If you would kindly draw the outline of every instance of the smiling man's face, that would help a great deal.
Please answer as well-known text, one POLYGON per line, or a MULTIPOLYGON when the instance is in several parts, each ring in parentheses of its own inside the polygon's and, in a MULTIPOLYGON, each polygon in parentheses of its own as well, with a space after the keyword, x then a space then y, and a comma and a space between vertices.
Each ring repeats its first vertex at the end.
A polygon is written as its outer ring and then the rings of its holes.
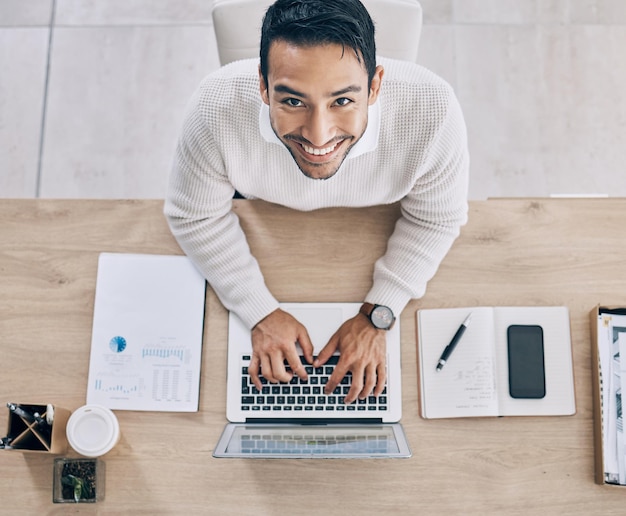
POLYGON ((303 173, 312 179, 328 179, 336 173, 350 150, 362 136, 367 126, 368 118, 368 107, 377 100, 383 73, 382 67, 378 66, 370 87, 365 67, 350 48, 335 44, 301 47, 279 40, 271 44, 268 57, 268 71, 267 84, 260 75, 260 88, 262 99, 269 107, 271 125, 275 133, 287 148, 303 173))

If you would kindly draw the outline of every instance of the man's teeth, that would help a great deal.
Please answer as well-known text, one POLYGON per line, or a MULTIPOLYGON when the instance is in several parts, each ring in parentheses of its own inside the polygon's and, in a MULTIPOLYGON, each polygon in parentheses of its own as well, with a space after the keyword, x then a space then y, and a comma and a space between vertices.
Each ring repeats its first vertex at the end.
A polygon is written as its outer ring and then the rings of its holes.
POLYGON ((333 146, 322 149, 319 149, 307 146, 303 144, 302 145, 302 146, 307 153, 315 155, 321 155, 319 156, 325 155, 331 152, 336 148, 337 144, 336 142, 333 146))

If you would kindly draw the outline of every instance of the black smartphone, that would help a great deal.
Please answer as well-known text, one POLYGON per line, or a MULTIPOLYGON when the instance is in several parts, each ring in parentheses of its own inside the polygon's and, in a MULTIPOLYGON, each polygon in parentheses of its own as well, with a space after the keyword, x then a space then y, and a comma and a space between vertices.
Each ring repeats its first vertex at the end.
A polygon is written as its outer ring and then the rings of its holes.
POLYGON ((542 327, 537 325, 510 325, 507 330, 509 378, 509 391, 512 398, 540 399, 545 397, 546 392, 545 381, 544 344, 542 327))

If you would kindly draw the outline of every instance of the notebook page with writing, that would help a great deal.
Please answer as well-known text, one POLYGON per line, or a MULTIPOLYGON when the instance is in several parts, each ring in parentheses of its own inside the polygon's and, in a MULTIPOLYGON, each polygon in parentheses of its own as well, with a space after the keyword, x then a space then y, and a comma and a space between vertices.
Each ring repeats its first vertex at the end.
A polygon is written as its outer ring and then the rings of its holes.
POLYGON ((422 418, 438 418, 492 416, 498 415, 499 407, 496 389, 496 370, 493 334, 494 330, 493 311, 491 307, 421 310, 417 314, 418 340, 420 367, 420 388, 422 418), (448 345, 461 324, 471 311, 472 319, 464 334, 443 368, 437 372, 436 366, 444 349, 448 345))

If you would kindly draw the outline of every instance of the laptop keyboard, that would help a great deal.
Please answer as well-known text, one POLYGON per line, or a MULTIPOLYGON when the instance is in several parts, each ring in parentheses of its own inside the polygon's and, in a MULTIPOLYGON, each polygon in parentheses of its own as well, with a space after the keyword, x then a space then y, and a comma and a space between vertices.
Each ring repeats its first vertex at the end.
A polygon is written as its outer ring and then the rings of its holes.
POLYGON ((326 433, 322 435, 312 432, 308 435, 296 434, 291 435, 283 433, 262 435, 259 432, 241 435, 241 452, 245 454, 253 454, 310 455, 314 456, 319 454, 332 455, 350 454, 355 455, 373 455, 384 454, 392 450, 397 451, 397 446, 391 444, 388 436, 348 434, 344 432, 336 435, 330 435, 326 433))
POLYGON ((344 404, 344 400, 350 389, 352 377, 350 372, 346 375, 332 393, 328 395, 324 394, 324 388, 333 372, 339 357, 334 355, 323 366, 315 368, 309 364, 301 357, 302 362, 308 374, 308 381, 303 380, 294 375, 290 383, 271 383, 261 375, 262 390, 258 390, 251 380, 248 371, 248 367, 251 359, 250 355, 242 355, 242 368, 241 409, 244 411, 278 413, 293 412, 294 417, 298 417, 296 413, 303 413, 314 412, 318 414, 322 413, 349 412, 367 412, 369 417, 374 413, 388 411, 387 392, 386 386, 379 397, 370 396, 362 400, 358 399, 349 405, 344 404))

